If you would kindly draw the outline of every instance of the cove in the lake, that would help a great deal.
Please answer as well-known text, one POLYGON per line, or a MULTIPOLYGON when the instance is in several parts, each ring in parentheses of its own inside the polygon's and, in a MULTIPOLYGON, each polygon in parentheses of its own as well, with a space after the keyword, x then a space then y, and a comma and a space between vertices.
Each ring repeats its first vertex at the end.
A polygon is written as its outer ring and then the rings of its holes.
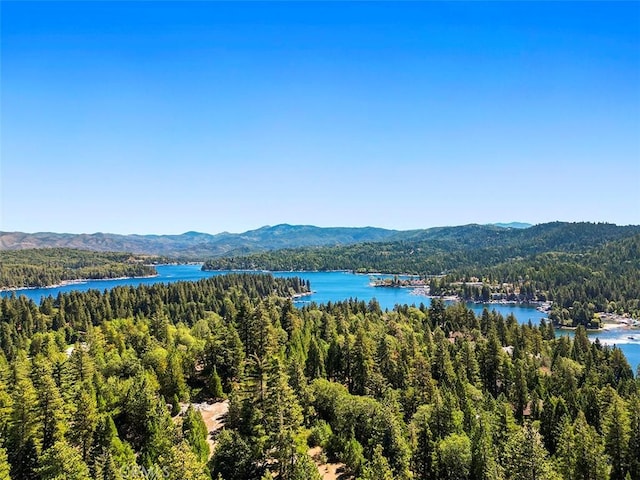
MULTIPOLYGON (((382 309, 391 309, 398 304, 429 304, 430 298, 413 294, 411 288, 377 288, 370 285, 370 276, 345 272, 273 272, 273 276, 282 277, 297 276, 310 281, 313 294, 299 298, 295 302, 299 307, 308 302, 323 303, 340 301, 351 298, 366 301, 376 298, 382 309)), ((50 295, 54 297, 62 292, 111 289, 117 286, 151 284, 162 282, 193 281, 217 275, 228 273, 223 271, 200 271, 200 265, 162 265, 157 267, 158 275, 153 277, 121 279, 93 280, 56 287, 18 290, 11 292, 0 292, 1 296, 24 295, 38 303, 42 298, 50 295)), ((623 351, 634 371, 640 366, 640 331, 632 332, 628 330, 617 329, 588 333, 591 339, 599 338, 603 344, 616 345, 623 351)), ((505 316, 513 314, 520 323, 530 322, 537 324, 546 315, 532 306, 511 304, 494 304, 486 305, 469 303, 468 307, 478 314, 486 307, 505 316)), ((573 332, 562 332, 562 334, 573 335, 573 332)))

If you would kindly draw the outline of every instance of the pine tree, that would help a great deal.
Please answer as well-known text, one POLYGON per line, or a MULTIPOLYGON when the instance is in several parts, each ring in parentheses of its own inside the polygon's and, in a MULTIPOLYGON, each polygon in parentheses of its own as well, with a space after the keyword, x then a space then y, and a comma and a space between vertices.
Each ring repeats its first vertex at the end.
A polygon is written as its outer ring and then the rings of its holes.
POLYGON ((295 434, 301 426, 303 419, 302 410, 291 387, 288 382, 288 377, 280 360, 274 356, 269 366, 267 385, 264 407, 265 430, 268 436, 267 448, 274 450, 273 457, 277 459, 279 475, 285 478, 291 475, 295 462, 295 445, 293 439, 295 434))
POLYGON ((414 361, 413 370, 411 376, 411 383, 416 395, 416 403, 419 405, 431 403, 434 394, 435 384, 431 374, 431 370, 429 362, 419 351, 414 361))
POLYGON ((563 399, 553 396, 547 398, 544 403, 541 418, 540 430, 543 437, 546 449, 552 454, 555 454, 557 448, 558 442, 565 420, 569 418, 569 412, 563 399))
POLYGON ((629 440, 629 444, 627 461, 629 470, 630 477, 635 479, 640 477, 640 455, 637 454, 640 452, 640 396, 636 394, 629 399, 628 410, 630 419, 629 440))
POLYGON ((473 431, 472 446, 471 477, 480 480, 498 480, 499 476, 498 468, 498 464, 496 460, 496 452, 493 443, 493 438, 491 430, 491 422, 489 417, 485 412, 481 412, 476 415, 473 431))
POLYGON ((203 463, 198 460, 197 456, 187 443, 183 442, 172 446, 167 454, 160 456, 158 462, 162 467, 163 478, 167 480, 210 480, 210 476, 206 470, 203 463))
POLYGON ((64 403, 57 386, 52 376, 51 368, 46 359, 39 357, 34 362, 33 373, 32 375, 38 398, 38 416, 41 420, 40 425, 40 430, 42 438, 42 449, 45 450, 52 446, 56 441, 61 440, 67 428, 65 422, 64 403))
POLYGON ((95 371, 95 366, 93 361, 87 350, 87 348, 85 344, 78 342, 74 345, 73 351, 69 359, 68 364, 70 371, 70 375, 74 384, 78 385, 85 381, 91 380, 95 371))
POLYGON ((364 395, 368 393, 368 383, 372 376, 374 365, 372 346, 369 338, 363 328, 359 328, 356 337, 353 349, 353 366, 352 370, 353 378, 353 384, 352 393, 359 395, 364 395))
POLYGON ((257 465, 255 454, 251 447, 236 430, 223 430, 217 438, 217 444, 212 458, 210 462, 212 478, 216 478, 221 475, 225 480, 242 480, 259 477, 260 475, 260 470, 257 465))
POLYGON ((449 351, 449 343, 445 337, 444 332, 439 327, 434 330, 434 352, 432 362, 432 373, 434 380, 436 380, 440 386, 444 386, 448 388, 452 388, 455 382, 455 374, 449 351))
POLYGON ((11 480, 9 475, 10 469, 6 450, 0 445, 0 480, 11 480))
POLYGON ((439 298, 432 298, 428 311, 429 315, 428 317, 431 325, 434 328, 438 326, 442 327, 444 325, 445 317, 445 306, 443 300, 439 298))
POLYGON ((425 480, 433 478, 434 472, 434 464, 436 443, 436 439, 430 427, 432 406, 423 405, 418 408, 412 419, 411 424, 412 450, 413 450, 412 461, 412 468, 417 480, 425 480))
POLYGON ((298 453, 296 456, 293 469, 288 480, 322 480, 322 476, 320 474, 317 467, 308 455, 303 453, 298 453))
POLYGON ((498 383, 502 356, 501 345, 495 328, 492 323, 489 329, 487 342, 484 344, 479 358, 481 375, 483 380, 484 386, 491 395, 497 397, 499 390, 498 383))
POLYGON ((406 426, 404 422, 401 407, 394 394, 390 392, 383 398, 382 412, 376 415, 376 424, 375 429, 381 437, 378 442, 382 446, 384 454, 394 474, 394 477, 399 480, 404 480, 411 478, 410 469, 411 447, 405 436, 406 426))
POLYGON ((70 480, 90 480, 89 469, 82 459, 80 453, 64 441, 58 441, 48 450, 43 455, 41 461, 41 466, 39 470, 39 475, 42 480, 57 480, 61 479, 70 480))
POLYGON ((216 367, 215 366, 211 374, 208 382, 209 392, 212 398, 216 400, 220 400, 224 398, 224 394, 221 379, 219 375, 216 367))
POLYGON ((5 381, 0 375, 0 438, 7 438, 11 421, 13 400, 7 389, 5 381))
POLYGON ((465 339, 462 344, 460 352, 460 362, 464 367, 466 375, 468 381, 475 386, 479 386, 480 376, 480 370, 476 355, 475 350, 471 343, 465 339))
POLYGON ((134 378, 123 399, 122 412, 119 419, 123 440, 130 442, 135 451, 140 454, 142 464, 151 467, 160 454, 166 454, 175 437, 175 426, 164 399, 158 395, 158 384, 150 374, 141 372, 134 378))
POLYGON ((375 445, 373 455, 371 461, 366 464, 363 468, 362 476, 361 474, 358 480, 394 480, 394 477, 388 461, 384 456, 382 452, 382 447, 379 445, 375 445))
POLYGON ((524 411, 528 404, 528 391, 525 367, 524 362, 520 359, 515 360, 515 366, 513 390, 513 398, 515 409, 515 414, 516 420, 520 423, 522 423, 524 416, 524 411))
POLYGON ((146 435, 141 450, 142 464, 150 467, 154 465, 159 457, 168 455, 169 450, 176 440, 176 432, 175 425, 171 417, 163 397, 154 399, 152 406, 147 414, 146 435))
POLYGON ((208 431, 200 413, 193 408, 193 405, 189 405, 183 419, 182 428, 183 437, 194 453, 200 462, 206 462, 210 452, 207 440, 208 431))
POLYGON ((182 357, 176 349, 168 356, 167 379, 167 391, 166 389, 167 398, 171 398, 175 395, 182 401, 188 401, 189 394, 182 366, 182 357))
POLYGON ((303 370, 303 366, 294 357, 289 359, 287 370, 289 383, 294 392, 294 393, 303 412, 303 418, 308 420, 312 418, 314 414, 313 406, 312 405, 313 397, 306 377, 303 370))
POLYGON ((123 470, 126 472, 128 469, 121 469, 116 463, 113 456, 109 451, 100 455, 93 457, 92 460, 91 476, 97 480, 126 480, 123 475, 123 470))
POLYGON ((611 461, 612 468, 610 476, 611 480, 624 480, 628 469, 627 463, 630 433, 630 424, 624 401, 616 394, 611 404, 605 414, 603 422, 603 432, 605 440, 605 450, 611 461))
POLYGON ((510 438, 518 431, 518 427, 514 419, 512 407, 506 402, 500 400, 505 398, 501 395, 497 401, 497 406, 493 417, 494 423, 493 427, 494 439, 494 444, 496 452, 502 452, 510 438))
POLYGON ((171 398, 171 415, 175 417, 176 416, 181 412, 181 405, 180 400, 177 394, 174 394, 171 398))
POLYGON ((247 356, 251 355, 255 355, 259 358, 264 359, 277 350, 278 344, 277 333, 273 325, 266 305, 261 303, 254 311, 249 320, 247 341, 249 346, 245 345, 248 350, 247 356))
POLYGON ((21 376, 16 382, 12 396, 13 404, 8 438, 7 449, 12 467, 11 476, 17 479, 30 479, 35 478, 34 468, 37 464, 37 449, 35 438, 39 421, 37 395, 30 378, 21 376))
POLYGON ((305 365, 305 372, 307 377, 311 380, 317 378, 321 378, 325 376, 324 355, 317 342, 314 336, 312 337, 309 345, 308 354, 305 365))
POLYGON ((77 391, 74 402, 75 406, 75 412, 71 421, 72 426, 71 435, 75 443, 80 449, 83 461, 88 462, 90 451, 93 439, 93 435, 99 420, 95 395, 95 391, 90 383, 86 382, 77 391))
POLYGON ((28 438, 26 444, 17 451, 9 449, 8 453, 11 466, 10 474, 12 479, 29 480, 41 480, 37 470, 38 468, 40 459, 38 455, 38 449, 33 436, 28 438))
POLYGON ((505 447, 503 463, 506 480, 553 480, 558 478, 549 459, 548 453, 544 447, 540 434, 528 422, 509 438, 505 447))
POLYGON ((105 415, 100 421, 96 429, 94 436, 94 441, 91 452, 91 462, 90 466, 96 474, 95 476, 99 478, 105 478, 109 479, 113 476, 118 477, 114 472, 120 472, 132 466, 135 462, 135 455, 130 445, 122 442, 119 437, 114 421, 110 415, 105 415), (101 477, 98 473, 103 472, 101 477))
POLYGON ((559 469, 564 478, 579 480, 606 480, 609 474, 607 460, 601 438, 593 428, 587 424, 584 414, 580 411, 574 423, 565 422, 558 444, 559 469))
POLYGON ((363 447, 355 438, 349 438, 344 443, 342 451, 340 453, 340 458, 346 465, 351 473, 356 476, 359 476, 364 462, 363 447))
POLYGON ((236 329, 231 324, 222 329, 220 333, 223 339, 219 354, 217 355, 215 365, 223 383, 223 387, 228 391, 231 383, 239 380, 243 372, 242 370, 245 357, 244 347, 236 329))

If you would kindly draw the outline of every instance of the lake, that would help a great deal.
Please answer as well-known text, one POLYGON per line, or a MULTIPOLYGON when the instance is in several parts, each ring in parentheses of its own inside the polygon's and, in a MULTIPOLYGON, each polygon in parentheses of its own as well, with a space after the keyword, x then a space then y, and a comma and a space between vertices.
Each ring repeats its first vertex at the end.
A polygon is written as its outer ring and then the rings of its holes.
MULTIPOLYGON (((334 302, 351 298, 368 301, 374 298, 378 301, 382 309, 391 309, 397 304, 429 304, 430 298, 412 294, 412 289, 400 288, 370 287, 371 276, 354 274, 349 272, 273 272, 275 277, 288 277, 297 276, 310 281, 314 293, 295 302, 299 307, 308 302, 325 303, 334 302)), ((229 272, 206 272, 200 270, 200 265, 162 265, 157 267, 158 275, 150 278, 94 280, 57 287, 19 290, 14 293, 24 295, 39 303, 42 297, 51 296, 55 297, 61 292, 111 289, 116 286, 150 284, 161 282, 193 281, 229 272)), ((599 338, 603 344, 616 345, 624 352, 635 373, 640 363, 640 330, 632 331, 619 329, 588 334, 591 339, 599 338), (632 341, 629 336, 636 338, 632 341)), ((531 320, 535 325, 546 315, 529 306, 502 304, 492 304, 487 307, 506 316, 512 312, 521 324, 531 320)), ((469 303, 468 307, 478 314, 482 312, 484 305, 469 303)), ((11 295, 11 292, 0 292, 2 296, 11 295)), ((562 332, 569 335, 573 332, 562 332)))

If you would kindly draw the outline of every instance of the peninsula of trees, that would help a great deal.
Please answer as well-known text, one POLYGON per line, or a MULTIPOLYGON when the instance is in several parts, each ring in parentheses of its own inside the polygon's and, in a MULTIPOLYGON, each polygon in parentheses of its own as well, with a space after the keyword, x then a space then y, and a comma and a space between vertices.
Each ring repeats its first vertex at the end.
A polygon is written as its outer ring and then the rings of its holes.
POLYGON ((100 279, 126 277, 137 277, 150 276, 156 274, 155 268, 146 264, 151 260, 149 257, 135 256, 128 253, 100 252, 94 252, 62 248, 44 249, 6 250, 0 251, 0 289, 50 286, 73 280, 84 279, 100 279))
POLYGON ((376 302, 351 301, 295 308, 290 298, 310 290, 308 283, 296 278, 278 279, 266 274, 231 274, 190 282, 65 293, 36 304, 23 296, 0 299, 0 479, 81 480, 147 478, 174 480, 316 480, 321 477, 309 451, 319 452, 317 462, 341 462, 345 479, 375 480, 408 479, 549 480, 571 479, 616 480, 640 478, 640 386, 621 350, 588 341, 583 328, 576 330, 575 339, 555 336, 552 324, 520 325, 512 315, 506 318, 486 310, 478 317, 463 304, 447 307, 437 298, 428 308, 403 306, 383 312, 376 302), (217 434, 211 451, 202 418, 190 404, 196 401, 219 401, 225 398, 230 402, 224 429, 217 434))

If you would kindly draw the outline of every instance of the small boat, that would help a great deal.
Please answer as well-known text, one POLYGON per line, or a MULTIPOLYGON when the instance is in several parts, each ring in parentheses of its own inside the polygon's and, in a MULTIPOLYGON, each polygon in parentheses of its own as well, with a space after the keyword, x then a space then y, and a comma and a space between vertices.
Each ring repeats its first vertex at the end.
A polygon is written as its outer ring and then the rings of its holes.
POLYGON ((628 339, 631 340, 635 340, 637 339, 633 336, 628 336, 628 339))

